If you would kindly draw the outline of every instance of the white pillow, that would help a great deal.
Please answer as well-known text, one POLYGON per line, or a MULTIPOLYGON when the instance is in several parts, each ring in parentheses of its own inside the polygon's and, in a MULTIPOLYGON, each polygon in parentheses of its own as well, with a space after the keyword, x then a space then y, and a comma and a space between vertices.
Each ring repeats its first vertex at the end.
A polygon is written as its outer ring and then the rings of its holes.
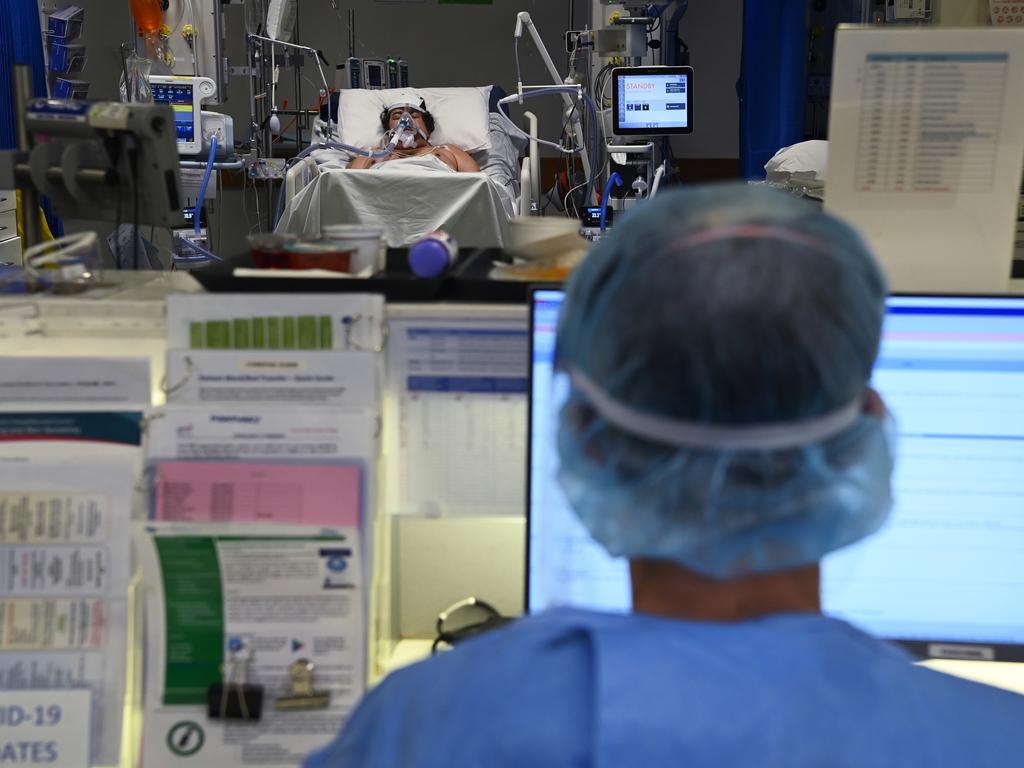
POLYGON ((827 176, 828 142, 821 140, 810 140, 780 149, 768 162, 764 167, 770 180, 780 177, 786 178, 796 175, 824 182, 827 176))
POLYGON ((339 116, 342 143, 360 147, 371 147, 380 144, 384 132, 380 122, 380 115, 385 107, 395 103, 406 102, 419 104, 422 99, 435 121, 435 129, 431 137, 432 144, 455 144, 470 153, 492 149, 489 134, 489 102, 491 86, 456 88, 424 88, 373 90, 344 90, 340 91, 339 116))

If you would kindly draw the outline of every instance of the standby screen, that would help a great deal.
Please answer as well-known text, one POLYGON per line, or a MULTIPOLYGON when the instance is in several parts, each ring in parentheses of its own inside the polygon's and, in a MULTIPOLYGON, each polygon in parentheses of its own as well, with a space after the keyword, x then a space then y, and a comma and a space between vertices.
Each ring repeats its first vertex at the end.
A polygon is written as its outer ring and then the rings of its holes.
POLYGON ((613 132, 620 135, 631 133, 653 135, 688 132, 692 129, 691 112, 691 69, 682 67, 623 68, 613 70, 615 123, 613 132))
MULTIPOLYGON (((822 599, 825 612, 844 619, 877 636, 902 640, 1024 645, 1024 429, 1024 299, 979 299, 940 297, 890 298, 883 343, 872 381, 894 414, 897 437, 894 510, 881 532, 825 558, 822 569, 822 599)), ((528 609, 533 612, 561 604, 622 612, 631 608, 626 562, 610 558, 592 541, 565 502, 556 479, 555 410, 565 395, 565 383, 553 370, 554 331, 561 292, 536 292, 533 304, 529 513, 528 609)))

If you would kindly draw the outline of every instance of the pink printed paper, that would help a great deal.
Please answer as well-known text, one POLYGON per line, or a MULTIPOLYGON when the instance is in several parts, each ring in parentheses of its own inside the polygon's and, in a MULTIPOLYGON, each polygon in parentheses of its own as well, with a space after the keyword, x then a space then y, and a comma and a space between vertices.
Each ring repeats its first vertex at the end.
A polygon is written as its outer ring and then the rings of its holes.
POLYGON ((156 499, 154 519, 159 521, 227 523, 242 522, 327 526, 360 526, 362 499, 362 468, 354 464, 327 464, 305 465, 235 462, 166 461, 155 465, 156 499))

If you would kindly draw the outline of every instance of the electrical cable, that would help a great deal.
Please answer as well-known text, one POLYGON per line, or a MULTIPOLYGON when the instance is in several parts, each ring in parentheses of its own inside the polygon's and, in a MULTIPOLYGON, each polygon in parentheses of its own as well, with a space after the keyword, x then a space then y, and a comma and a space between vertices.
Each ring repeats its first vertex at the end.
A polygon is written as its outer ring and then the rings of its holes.
MULTIPOLYGON (((217 226, 217 246, 216 251, 222 252, 223 224, 223 207, 219 204, 216 206, 218 215, 217 226)), ((223 178, 222 174, 218 174, 217 179, 218 202, 223 201, 223 178)))
POLYGON ((140 237, 138 231, 140 220, 140 200, 138 158, 139 148, 136 146, 129 150, 128 155, 133 195, 132 247, 133 251, 133 271, 139 271, 139 245, 140 237))
POLYGON ((257 218, 257 223, 256 227, 257 231, 262 232, 263 230, 263 222, 259 203, 260 191, 257 187, 255 178, 253 178, 253 183, 255 203, 257 218))
MULTIPOLYGON (((119 271, 123 268, 122 264, 121 251, 120 232, 122 221, 123 205, 122 188, 118 184, 115 194, 116 201, 115 212, 114 245, 114 255, 116 267, 119 271)), ((117 168, 121 154, 123 139, 119 136, 116 141, 116 148, 112 159, 114 167, 117 168)), ((108 144, 108 151, 112 145, 108 144)))
MULTIPOLYGON (((584 182, 571 188, 563 201, 563 207, 568 217, 568 206, 570 198, 573 192, 587 186, 587 182, 584 182)), ((579 212, 574 200, 573 202, 573 213, 575 218, 580 219, 579 212)))
POLYGON ((114 254, 116 269, 122 270, 120 239, 120 231, 122 219, 122 213, 123 203, 120 185, 115 193, 116 201, 115 216, 114 239, 114 254))

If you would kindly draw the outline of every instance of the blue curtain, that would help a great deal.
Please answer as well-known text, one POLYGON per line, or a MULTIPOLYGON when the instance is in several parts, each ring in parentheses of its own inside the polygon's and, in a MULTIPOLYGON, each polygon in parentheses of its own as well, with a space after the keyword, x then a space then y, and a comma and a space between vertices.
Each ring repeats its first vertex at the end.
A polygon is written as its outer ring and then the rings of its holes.
POLYGON ((744 0, 743 38, 740 80, 737 87, 740 101, 740 149, 742 174, 749 179, 764 177, 763 165, 781 148, 803 140, 804 132, 807 60, 808 11, 806 0, 744 0))
POLYGON ((13 68, 14 64, 27 64, 32 67, 35 96, 46 96, 46 83, 41 33, 37 0, 4 0, 0 5, 0 148, 14 148, 16 144, 16 124, 17 117, 14 113, 13 68))
MULTIPOLYGON (((32 66, 32 75, 35 97, 47 96, 46 78, 39 13, 37 0, 0 0, 0 149, 12 149, 17 147, 17 119, 14 107, 13 68, 15 64, 26 64, 32 66)), ((53 235, 60 237, 63 233, 63 227, 47 199, 43 199, 42 206, 53 235)))

